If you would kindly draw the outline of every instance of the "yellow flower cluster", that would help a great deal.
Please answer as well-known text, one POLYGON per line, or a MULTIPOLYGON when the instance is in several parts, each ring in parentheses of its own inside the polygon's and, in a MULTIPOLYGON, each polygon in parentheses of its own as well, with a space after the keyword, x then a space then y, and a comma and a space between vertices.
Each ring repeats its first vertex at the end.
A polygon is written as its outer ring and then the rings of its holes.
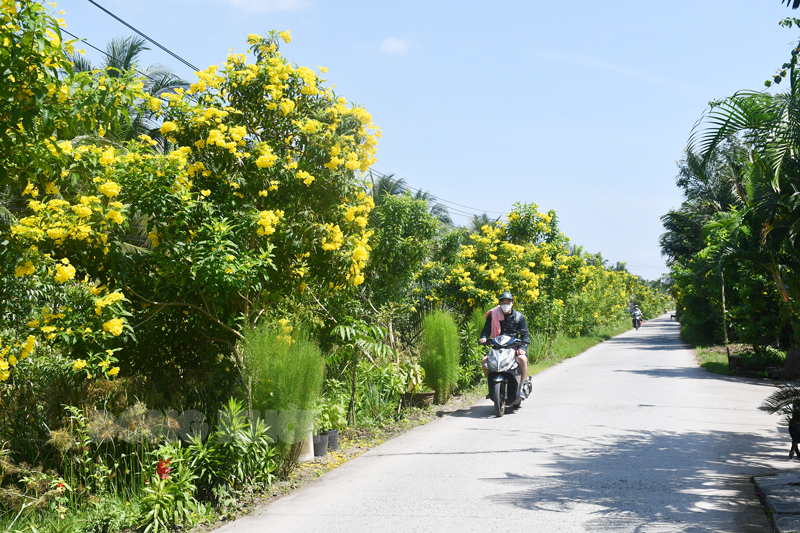
POLYGON ((26 275, 30 275, 35 272, 35 268, 31 261, 26 261, 25 263, 16 267, 15 272, 15 277, 20 277, 26 275))
POLYGON ((8 355, 13 346, 10 344, 3 347, 3 341, 0 337, 0 381, 6 381, 10 376, 10 368, 16 365, 18 360, 22 360, 29 356, 32 352, 36 344, 36 339, 32 336, 28 336, 25 343, 21 345, 17 344, 13 345, 19 349, 19 359, 14 354, 8 355))
POLYGON ((124 294, 120 291, 115 291, 103 297, 99 298, 95 301, 95 312, 99 317, 102 313, 103 308, 124 300, 124 294))
POLYGON ((326 233, 321 242, 322 249, 328 251, 332 251, 340 249, 344 242, 344 235, 339 226, 340 225, 334 225, 330 223, 326 223, 323 227, 326 233))
POLYGON ((303 181, 306 186, 310 186, 311 184, 315 179, 311 174, 305 171, 301 170, 297 172, 297 178, 303 180, 303 181))
POLYGON ((172 121, 165 121, 162 125, 160 129, 161 133, 166 136, 175 131, 179 129, 178 125, 172 121))
POLYGON ((123 330, 124 323, 123 319, 119 318, 115 318, 108 321, 103 324, 103 330, 108 332, 115 336, 119 336, 123 330))
POLYGON ((60 283, 64 283, 69 280, 75 278, 75 268, 71 265, 69 263, 68 259, 63 259, 61 264, 57 265, 56 269, 56 273, 54 277, 55 281, 60 283))
POLYGON ((259 212, 257 223, 258 224, 257 235, 262 236, 273 234, 275 231, 275 227, 280 219, 284 216, 284 212, 280 210, 267 210, 259 212))
POLYGON ((285 318, 277 320, 283 333, 279 335, 275 338, 280 342, 284 342, 291 345, 296 341, 291 337, 291 333, 294 329, 289 320, 285 318))
POLYGON ((373 230, 362 233, 357 242, 352 254, 351 266, 348 278, 354 286, 361 285, 364 281, 364 276, 362 272, 365 266, 371 250, 370 246, 368 244, 369 239, 373 234, 373 230))
POLYGON ((261 146, 261 152, 258 157, 256 161, 256 165, 260 168, 268 168, 274 165, 278 158, 271 150, 268 145, 265 144, 261 146))
POLYGON ((344 215, 345 220, 349 222, 355 222, 359 227, 364 228, 366 227, 368 221, 367 216, 374 207, 374 202, 371 195, 366 194, 365 192, 361 191, 357 196, 359 202, 358 204, 347 208, 344 215))

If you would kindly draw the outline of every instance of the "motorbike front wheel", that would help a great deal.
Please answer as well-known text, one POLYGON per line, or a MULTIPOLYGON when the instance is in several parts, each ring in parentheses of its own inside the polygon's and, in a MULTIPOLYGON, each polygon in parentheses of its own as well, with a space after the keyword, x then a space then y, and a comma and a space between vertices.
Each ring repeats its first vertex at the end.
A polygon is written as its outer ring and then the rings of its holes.
POLYGON ((504 392, 502 388, 503 383, 500 381, 493 383, 493 393, 495 416, 498 417, 502 417, 504 413, 505 405, 505 397, 504 392))

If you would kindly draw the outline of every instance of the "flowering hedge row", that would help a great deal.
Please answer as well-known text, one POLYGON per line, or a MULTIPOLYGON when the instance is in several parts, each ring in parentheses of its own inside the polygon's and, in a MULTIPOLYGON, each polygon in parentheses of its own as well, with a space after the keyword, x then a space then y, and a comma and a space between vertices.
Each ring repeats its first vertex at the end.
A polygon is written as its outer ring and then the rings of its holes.
MULTIPOLYGON (((190 334, 204 333, 212 348, 205 352, 212 363, 242 338, 241 329, 256 321, 271 304, 293 292, 323 295, 362 284, 369 252, 367 216, 374 204, 358 174, 373 164, 378 132, 364 108, 349 105, 311 69, 291 65, 278 51, 279 34, 249 37, 254 63, 248 63, 244 54, 231 54, 221 67, 208 67, 188 89, 150 97, 130 72, 114 78, 102 72, 74 72, 68 59, 74 44, 62 41, 61 20, 54 19, 39 3, 26 0, 3 2, 0 62, 12 82, 1 89, 7 96, 0 109, 0 127, 5 133, 0 149, 4 158, 2 187, 20 191, 28 206, 4 233, 7 238, 0 249, 3 276, 34 277, 69 286, 71 305, 50 304, 34 309, 24 328, 0 330, 4 348, 1 379, 9 379, 17 362, 39 343, 59 343, 75 356, 71 367, 85 377, 109 377, 119 372, 118 357, 129 371, 136 371, 135 330, 158 316, 177 317, 190 334), (125 139, 123 130, 131 115, 161 124, 159 129, 125 139), (133 243, 127 235, 138 231, 147 236, 133 243)), ((177 364, 197 363, 195 351, 177 364)), ((290 41, 288 31, 279 38, 290 41)))
POLYGON ((607 269, 596 257, 583 252, 580 247, 570 248, 569 239, 559 230, 554 212, 542 213, 535 204, 517 203, 507 218, 507 222, 483 226, 480 231, 468 235, 466 243, 461 246, 454 261, 430 262, 424 265, 420 278, 422 286, 416 290, 428 300, 445 302, 466 316, 475 308, 483 310, 495 305, 499 294, 510 289, 515 295, 515 308, 527 315, 529 324, 535 330, 578 335, 597 327, 604 327, 625 316, 630 303, 638 303, 648 318, 661 313, 668 299, 667 295, 653 290, 639 278, 626 272, 607 269))

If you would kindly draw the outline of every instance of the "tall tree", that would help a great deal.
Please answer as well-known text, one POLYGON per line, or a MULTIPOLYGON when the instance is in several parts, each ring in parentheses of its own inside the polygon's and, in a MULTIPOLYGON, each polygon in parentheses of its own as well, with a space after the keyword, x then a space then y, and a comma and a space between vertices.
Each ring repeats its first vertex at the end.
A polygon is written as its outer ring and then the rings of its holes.
MULTIPOLYGON (((166 93, 173 92, 179 88, 189 88, 189 83, 178 76, 167 66, 157 62, 145 65, 141 55, 150 49, 143 38, 136 36, 112 38, 106 45, 103 57, 98 66, 94 66, 83 54, 74 53, 67 56, 73 64, 73 70, 77 72, 95 72, 99 75, 115 78, 119 78, 129 73, 133 73, 141 80, 144 90, 153 97, 159 97, 166 93)), ((153 120, 148 111, 138 112, 134 107, 129 110, 132 121, 123 131, 110 134, 123 140, 129 140, 143 133, 147 134, 159 141, 163 145, 163 139, 158 129, 161 125, 153 120)))

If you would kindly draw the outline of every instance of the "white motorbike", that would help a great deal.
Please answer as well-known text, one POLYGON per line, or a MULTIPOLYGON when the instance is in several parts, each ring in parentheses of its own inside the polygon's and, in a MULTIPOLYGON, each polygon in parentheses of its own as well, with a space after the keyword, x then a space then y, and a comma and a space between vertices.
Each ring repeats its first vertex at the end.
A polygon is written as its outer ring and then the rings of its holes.
POLYGON ((533 390, 530 376, 522 383, 520 370, 516 358, 516 351, 520 343, 518 338, 507 335, 500 335, 486 342, 491 346, 487 359, 489 396, 494 402, 495 417, 502 417, 507 407, 512 409, 520 407, 523 399, 520 394, 521 389, 525 392, 526 396, 533 390))

